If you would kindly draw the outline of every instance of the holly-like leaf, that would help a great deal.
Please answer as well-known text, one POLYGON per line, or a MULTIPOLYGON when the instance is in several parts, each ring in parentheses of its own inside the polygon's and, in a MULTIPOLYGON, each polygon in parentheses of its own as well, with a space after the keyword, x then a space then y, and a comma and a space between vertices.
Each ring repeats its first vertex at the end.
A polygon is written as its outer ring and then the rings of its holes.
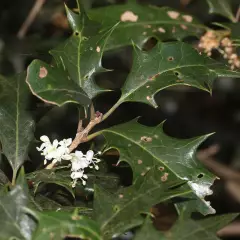
POLYGON ((203 202, 206 209, 203 209, 202 202, 205 196, 211 194, 210 187, 214 181, 214 176, 204 168, 200 162, 195 157, 195 152, 197 148, 209 135, 185 140, 176 139, 166 135, 163 130, 163 123, 155 127, 149 127, 141 125, 136 120, 106 129, 101 132, 104 136, 106 140, 106 151, 109 149, 114 148, 118 150, 120 154, 119 162, 124 161, 129 163, 133 171, 133 175, 134 179, 145 174, 152 166, 156 166, 159 170, 159 181, 177 181, 177 179, 187 180, 189 187, 199 198, 201 202, 198 203, 196 207, 203 214, 214 213, 214 209, 211 208, 208 203, 203 202))
POLYGON ((0 130, 0 139, 2 146, 2 151, 7 158, 13 170, 15 176, 17 172, 26 159, 29 145, 33 138, 34 122, 27 110, 30 92, 25 82, 26 73, 22 73, 10 78, 6 78, 0 75, 0 125, 2 126, 0 130))
POLYGON ((147 217, 143 225, 139 231, 137 232, 135 237, 134 240, 161 240, 162 235, 160 231, 159 231, 154 227, 152 222, 150 218, 148 217, 147 217))
POLYGON ((167 7, 160 8, 155 6, 141 5, 136 3, 136 1, 127 1, 127 3, 123 5, 115 5, 93 9, 88 12, 90 18, 97 21, 101 22, 103 29, 113 25, 120 21, 121 22, 111 36, 107 44, 107 49, 112 49, 128 45, 131 45, 131 41, 133 41, 141 48, 149 38, 154 37, 160 40, 165 40, 174 39, 181 40, 186 37, 191 36, 201 37, 201 35, 207 28, 203 25, 195 18, 189 15, 167 7))
MULTIPOLYGON (((51 183, 59 185, 63 187, 72 194, 73 198, 75 195, 72 186, 72 180, 70 176, 70 169, 64 169, 60 168, 60 169, 55 168, 50 170, 48 169, 44 169, 27 174, 27 179, 33 184, 34 190, 34 194, 36 193, 40 185, 40 184, 44 184, 51 183)), ((101 170, 88 173, 87 172, 88 177, 87 184, 86 186, 83 186, 81 181, 77 182, 76 189, 79 190, 86 191, 86 195, 87 193, 88 192, 93 192, 94 190, 94 184, 97 184, 107 189, 114 190, 118 188, 119 186, 119 177, 113 174, 107 173, 108 172, 103 172, 101 168, 99 169, 101 170)))
POLYGON ((114 28, 113 26, 110 30, 102 31, 100 33, 100 28, 99 24, 88 19, 84 12, 77 14, 66 7, 66 9, 68 20, 73 32, 72 36, 62 44, 50 51, 55 61, 55 66, 51 66, 38 60, 33 61, 28 68, 28 72, 27 81, 33 94, 37 96, 44 101, 58 105, 62 105, 68 102, 73 102, 85 106, 89 105, 93 97, 102 92, 107 91, 97 86, 93 77, 97 72, 107 71, 102 67, 101 62, 106 43, 114 28))
POLYGON ((223 16, 229 19, 233 22, 236 22, 236 19, 234 15, 233 14, 231 7, 231 0, 207 0, 209 7, 209 13, 222 15, 223 16))
POLYGON ((28 201, 28 195, 25 184, 24 179, 24 174, 22 170, 16 186, 5 196, 1 196, 0 201, 0 222, 1 228, 0 235, 0 239, 11 239, 28 240, 32 240, 32 234, 35 229, 36 223, 30 215, 25 212, 24 208, 27 207, 28 201))
POLYGON ((26 80, 33 94, 42 100, 48 103, 58 105, 56 106, 61 106, 65 104, 70 102, 78 104, 82 106, 89 106, 91 102, 90 98, 87 95, 74 81, 72 81, 64 70, 60 68, 55 68, 39 60, 35 60, 28 66, 28 74, 26 80))
POLYGON ((112 235, 117 236, 136 226, 142 224, 142 219, 140 215, 142 213, 148 213, 151 207, 156 204, 178 196, 183 196, 191 192, 191 188, 186 191, 176 187, 184 183, 186 181, 179 180, 175 181, 161 182, 161 178, 158 169, 154 168, 148 171, 145 177, 140 176, 131 187, 120 189, 116 194, 112 194, 102 188, 96 186, 95 191, 94 205, 95 217, 101 226, 101 230, 106 239, 111 239, 112 235), (175 187, 173 190, 172 187, 175 187))
POLYGON ((49 240, 56 239, 63 240, 68 237, 80 238, 83 239, 102 240, 100 230, 97 224, 93 221, 84 216, 80 216, 77 214, 72 214, 65 212, 56 212, 46 211, 37 213, 38 221, 39 225, 37 231, 33 240, 49 240))
POLYGON ((139 233, 139 239, 145 235, 143 234, 148 234, 150 237, 152 232, 147 232, 147 225, 153 232, 152 235, 154 237, 158 235, 158 238, 145 238, 150 239, 168 240, 170 235, 172 240, 177 240, 181 239, 188 240, 193 240, 191 239, 198 240, 206 239, 213 240, 221 240, 217 237, 216 232, 229 223, 237 214, 228 214, 226 215, 222 215, 216 216, 201 220, 195 221, 191 219, 184 219, 180 217, 174 225, 170 230, 164 233, 156 230, 151 226, 151 222, 147 220, 146 224, 139 233))
POLYGON ((192 86, 206 91, 211 92, 214 80, 218 77, 240 77, 240 72, 232 71, 226 66, 204 55, 200 55, 196 50, 189 45, 181 42, 162 43, 158 42, 156 46, 149 52, 144 52, 136 47, 134 49, 134 60, 132 69, 122 89, 122 95, 115 107, 126 101, 128 102, 133 101, 142 102, 157 107, 157 104, 154 99, 155 94, 161 90, 171 86, 182 85, 192 86))

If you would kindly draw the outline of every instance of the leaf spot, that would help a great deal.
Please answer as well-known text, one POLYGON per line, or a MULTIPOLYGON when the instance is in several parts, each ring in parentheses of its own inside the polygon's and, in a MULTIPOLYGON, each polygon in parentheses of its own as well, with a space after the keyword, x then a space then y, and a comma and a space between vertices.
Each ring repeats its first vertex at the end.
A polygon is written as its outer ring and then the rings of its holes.
POLYGON ((129 21, 132 22, 136 22, 138 20, 138 16, 136 15, 131 11, 127 11, 125 12, 121 15, 120 20, 123 22, 129 21))
POLYGON ((174 57, 170 56, 170 58, 169 56, 167 60, 169 61, 173 61, 174 59, 174 57))
POLYGON ((152 97, 148 96, 145 98, 149 101, 152 99, 150 98, 152 97))
POLYGON ((186 25, 182 24, 180 26, 183 30, 187 30, 188 28, 186 25))
POLYGON ((143 35, 146 35, 147 33, 148 32, 143 32, 143 35))
POLYGON ((160 172, 161 171, 164 171, 164 167, 160 166, 162 167, 159 167, 160 172))
POLYGON ((142 160, 138 160, 138 164, 142 164, 144 162, 142 160))
POLYGON ((172 30, 172 33, 175 33, 176 31, 176 27, 174 26, 172 30))
POLYGON ((47 76, 48 72, 46 68, 44 67, 40 67, 39 77, 41 78, 45 78, 47 76))
POLYGON ((148 172, 151 168, 152 167, 146 167, 146 169, 148 172))
POLYGON ((158 27, 158 31, 162 33, 166 33, 166 30, 164 28, 160 27, 159 29, 158 27))
POLYGON ((167 13, 169 17, 173 19, 177 19, 179 16, 180 15, 179 12, 173 11, 168 11, 167 13))
POLYGON ((99 46, 97 46, 96 51, 99 53, 101 50, 99 46))
POLYGON ((74 36, 79 36, 79 32, 76 31, 74 34, 76 35, 74 36))
POLYGON ((141 137, 141 141, 148 142, 152 142, 152 138, 151 137, 143 136, 141 137))
POLYGON ((187 22, 192 22, 193 18, 192 16, 188 15, 183 15, 182 18, 187 22))
POLYGON ((201 173, 202 174, 200 174, 196 177, 201 178, 205 175, 201 173))
POLYGON ((162 183, 163 182, 167 181, 169 173, 168 175, 168 173, 164 173, 162 177, 161 178, 162 183))
POLYGON ((151 86, 147 85, 146 88, 149 88, 151 86))
POLYGON ((125 196, 123 194, 119 194, 119 198, 121 199, 125 196))
POLYGON ((145 174, 147 173, 143 172, 142 171, 141 176, 145 176, 145 174))

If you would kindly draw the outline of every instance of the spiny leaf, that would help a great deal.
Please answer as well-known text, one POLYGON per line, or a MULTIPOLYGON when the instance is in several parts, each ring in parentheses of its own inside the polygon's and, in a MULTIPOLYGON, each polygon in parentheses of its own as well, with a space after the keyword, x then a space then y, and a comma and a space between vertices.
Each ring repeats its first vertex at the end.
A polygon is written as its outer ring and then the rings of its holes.
POLYGON ((52 66, 37 60, 33 61, 28 68, 28 73, 27 82, 34 95, 47 102, 59 105, 62 105, 68 102, 78 103, 86 107, 89 105, 92 98, 102 92, 107 91, 97 86, 93 77, 98 72, 107 71, 102 67, 101 62, 103 53, 107 41, 112 32, 115 27, 113 27, 109 30, 103 31, 100 32, 99 24, 88 19, 84 12, 79 14, 75 13, 66 7, 66 10, 69 23, 73 31, 73 33, 71 37, 50 52, 54 58, 56 65, 52 66))
POLYGON ((217 77, 240 77, 240 72, 232 71, 226 66, 199 53, 189 45, 181 42, 163 43, 159 42, 150 52, 144 52, 135 47, 134 61, 133 64, 132 69, 122 89, 122 95, 117 104, 118 106, 123 102, 130 101, 134 101, 146 103, 157 107, 157 104, 154 99, 155 94, 159 91, 168 87, 179 85, 183 85, 192 86, 207 91, 211 93, 213 82, 217 77))
POLYGON ((0 235, 0 239, 11 239, 28 240, 32 240, 32 233, 34 230, 36 224, 32 217, 25 213, 24 208, 27 207, 28 201, 28 195, 24 181, 24 174, 22 171, 19 178, 16 186, 6 195, 0 198, 0 222, 1 228, 0 235))
MULTIPOLYGON (((133 120, 133 121, 102 130, 103 135, 106 139, 106 150, 113 148, 117 149, 120 153, 120 157, 119 161, 125 161, 129 163, 133 171, 133 175, 134 179, 140 176, 144 176, 147 171, 153 166, 156 166, 159 170, 159 181, 175 181, 178 179, 187 180, 189 186, 198 197, 202 201, 206 195, 212 193, 209 189, 213 182, 214 176, 204 168, 200 162, 195 157, 195 152, 197 148, 208 136, 208 135, 191 139, 183 140, 173 138, 166 135, 163 130, 163 123, 155 127, 148 127, 140 124, 133 120)), ((205 207, 207 209, 203 211, 202 204, 197 205, 198 210, 204 214, 213 212, 214 211, 207 203, 205 207)))
POLYGON ((183 196, 192 191, 189 188, 187 191, 180 189, 171 189, 171 187, 175 187, 186 182, 181 180, 173 181, 166 182, 164 183, 159 180, 159 169, 154 168, 149 170, 145 177, 139 177, 135 184, 130 187, 121 189, 115 194, 112 194, 101 188, 96 186, 95 190, 94 209, 95 213, 95 217, 101 225, 101 229, 106 239, 110 239, 113 235, 117 236, 132 228, 141 224, 143 219, 140 216, 141 213, 148 213, 151 207, 156 204, 177 196, 183 196))
POLYGON ((107 44, 107 49, 112 49, 128 45, 131 45, 131 41, 133 41, 141 48, 148 39, 152 37, 155 37, 160 40, 164 40, 175 39, 180 40, 189 36, 195 36, 200 37, 203 32, 205 31, 206 27, 193 17, 189 15, 167 7, 160 8, 155 6, 141 5, 136 3, 136 1, 127 1, 127 3, 123 5, 115 5, 93 9, 88 12, 90 18, 94 20, 102 23, 102 27, 103 29, 113 25, 120 21, 122 21, 117 28, 110 37, 110 38, 107 44))
POLYGON ((34 122, 32 118, 27 111, 28 102, 30 93, 25 82, 26 73, 22 73, 10 78, 6 78, 0 75, 0 125, 2 126, 0 130, 0 139, 2 146, 2 150, 9 162, 15 174, 26 159, 28 148, 30 143, 33 138, 34 122))
POLYGON ((219 14, 229 19, 233 22, 236 22, 236 19, 233 14, 231 7, 231 0, 207 0, 209 7, 209 13, 212 13, 219 14))
POLYGON ((56 212, 46 211, 37 213, 39 224, 37 231, 33 240, 49 240, 56 239, 63 240, 67 237, 71 237, 84 239, 103 240, 100 234, 100 230, 97 224, 93 221, 83 216, 79 216, 78 214, 72 214, 65 212, 56 212))
MULTIPOLYGON (((158 232, 159 237, 155 239, 164 240, 166 240, 170 238, 173 240, 180 240, 178 239, 190 240, 194 239, 195 240, 200 240, 204 239, 213 240, 221 240, 216 235, 217 230, 219 230, 226 225, 233 219, 236 214, 229 214, 225 215, 220 215, 201 220, 195 221, 191 219, 187 219, 183 218, 180 217, 174 225, 170 230, 164 233, 160 232, 158 232)), ((146 235, 146 226, 142 227, 145 232, 146 235)), ((147 221, 147 225, 150 225, 152 223, 148 222, 147 221)), ((154 233, 157 234, 156 230, 154 233)))

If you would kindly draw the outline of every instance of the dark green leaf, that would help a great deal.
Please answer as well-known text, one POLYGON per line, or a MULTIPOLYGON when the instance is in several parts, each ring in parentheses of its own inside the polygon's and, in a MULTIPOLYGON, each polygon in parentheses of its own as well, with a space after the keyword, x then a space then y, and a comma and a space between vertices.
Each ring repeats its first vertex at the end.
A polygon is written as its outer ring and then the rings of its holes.
POLYGON ((162 234, 154 227, 152 222, 150 218, 148 217, 147 217, 144 223, 144 224, 138 232, 137 232, 135 237, 134 240, 159 240, 163 239, 161 237, 162 234))
POLYGON ((15 174, 16 174, 18 170, 26 159, 29 145, 33 137, 34 122, 31 117, 28 113, 26 109, 27 109, 30 93, 25 81, 26 73, 22 73, 10 78, 6 78, 0 75, 0 125, 2 126, 0 132, 0 140, 2 144, 2 150, 9 162, 15 174))
MULTIPOLYGON (((125 161, 129 163, 133 170, 134 179, 139 176, 144 175, 152 166, 156 166, 159 170, 159 182, 164 181, 177 181, 177 179, 187 180, 189 186, 202 202, 204 197, 210 193, 209 187, 213 184, 214 176, 204 168, 200 162, 195 157, 195 152, 198 146, 208 137, 207 135, 200 137, 184 140, 176 139, 166 135, 163 130, 163 123, 155 127, 148 127, 140 124, 133 120, 133 121, 103 130, 102 132, 107 142, 106 150, 113 148, 117 149, 120 153, 120 161, 125 161)), ((214 211, 210 206, 206 205, 208 210, 203 211, 201 203, 197 205, 199 211, 203 214, 210 213, 214 211)))
POLYGON ((63 69, 59 68, 55 68, 39 60, 35 60, 28 66, 28 74, 26 80, 33 94, 42 100, 48 103, 53 104, 60 106, 70 102, 79 104, 83 106, 87 106, 90 105, 91 101, 85 92, 76 83, 71 80, 63 69))
POLYGON ((163 233, 159 232, 159 240, 165 240, 169 239, 170 236, 172 240, 180 240, 178 239, 190 240, 194 239, 195 240, 200 240, 204 239, 213 240, 221 240, 216 235, 217 230, 219 230, 223 227, 225 226, 232 220, 236 217, 236 214, 230 214, 228 215, 222 215, 216 216, 201 220, 195 221, 191 219, 180 218, 171 229, 167 232, 163 233))
MULTIPOLYGON (((34 193, 36 193, 40 184, 45 183, 51 183, 59 185, 63 187, 70 192, 73 196, 74 198, 74 192, 72 186, 72 180, 70 177, 70 169, 65 169, 59 168, 61 169, 53 168, 55 169, 47 170, 49 169, 44 169, 27 174, 27 179, 33 182, 34 189, 34 193)), ((82 190, 88 192, 93 192, 94 190, 94 184, 97 184, 107 189, 109 189, 113 190, 118 188, 119 184, 119 177, 113 174, 105 172, 102 171, 101 167, 100 170, 87 173, 88 176, 87 185, 83 186, 80 180, 77 184, 76 187, 77 190, 82 190)))
POLYGON ((84 239, 98 240, 102 239, 99 228, 95 222, 83 216, 80 216, 76 214, 72 214, 65 212, 56 212, 46 211, 37 213, 39 224, 37 231, 35 235, 34 240, 50 240, 54 239, 63 240, 67 237, 72 237, 84 239))
POLYGON ((234 16, 232 12, 231 5, 231 0, 207 0, 209 7, 209 13, 219 14, 229 19, 233 22, 236 22, 236 18, 234 16))
POLYGON ((70 25, 73 31, 73 35, 62 44, 50 51, 51 54, 54 58, 56 65, 52 66, 37 60, 33 61, 28 68, 28 74, 27 81, 33 94, 45 101, 53 104, 62 105, 68 102, 78 103, 84 106, 88 106, 92 98, 98 94, 105 91, 96 85, 93 76, 98 72, 106 71, 101 64, 102 57, 105 47, 107 41, 114 28, 114 27, 109 30, 103 31, 100 32, 99 24, 91 21, 87 17, 84 12, 80 14, 75 13, 66 7, 67 15, 70 25))
POLYGON ((117 105, 119 105, 123 102, 136 101, 146 103, 157 107, 157 104, 154 99, 155 94, 159 91, 168 87, 179 85, 183 85, 192 86, 207 91, 211 92, 212 88, 213 82, 217 77, 240 77, 240 72, 232 71, 226 66, 216 61, 211 59, 204 55, 200 55, 196 50, 189 45, 181 42, 163 43, 159 42, 150 52, 144 52, 135 47, 134 61, 132 69, 122 89, 122 95, 117 105))
POLYGON ((94 20, 102 23, 102 28, 107 28, 121 21, 121 22, 117 28, 110 37, 110 38, 107 44, 107 49, 111 49, 128 45, 133 41, 141 48, 149 38, 154 37, 160 40, 178 39, 179 40, 189 36, 195 36, 200 37, 206 27, 193 17, 187 14, 182 13, 170 8, 166 7, 161 8, 154 6, 142 5, 138 4, 134 1, 127 1, 127 3, 123 5, 114 5, 106 7, 92 9, 88 13, 90 18, 94 20))
POLYGON ((103 189, 99 187, 95 187, 95 196, 94 205, 95 217, 101 225, 101 229, 106 239, 110 239, 113 235, 117 236, 132 228, 141 224, 142 220, 139 214, 150 212, 151 207, 156 204, 177 196, 183 196, 191 192, 191 188, 186 191, 181 189, 170 189, 170 187, 176 186, 185 182, 180 180, 163 183, 159 180, 159 170, 155 168, 148 171, 145 177, 139 177, 135 184, 130 187, 121 189, 116 193, 112 194, 103 189))
POLYGON ((16 186, 5 196, 1 197, 0 202, 0 222, 1 228, 0 235, 0 239, 11 239, 16 238, 20 240, 32 240, 32 232, 34 231, 36 224, 32 217, 25 212, 23 208, 27 207, 28 201, 28 196, 26 190, 26 186, 24 180, 24 174, 25 173, 21 172, 16 186))

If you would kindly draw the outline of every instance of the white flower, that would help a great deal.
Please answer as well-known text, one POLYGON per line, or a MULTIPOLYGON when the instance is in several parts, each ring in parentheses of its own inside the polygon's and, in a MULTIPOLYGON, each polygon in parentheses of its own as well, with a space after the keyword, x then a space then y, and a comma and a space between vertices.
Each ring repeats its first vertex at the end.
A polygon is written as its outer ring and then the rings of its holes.
POLYGON ((82 180, 82 184, 85 185, 86 185, 86 181, 83 179, 87 179, 88 178, 86 174, 85 175, 83 170, 78 172, 73 172, 71 173, 71 177, 73 180, 72 187, 75 187, 78 179, 81 179, 82 180))
POLYGON ((71 171, 72 171, 71 178, 74 179, 72 186, 75 187, 75 186, 77 182, 78 178, 82 180, 82 184, 85 185, 87 181, 83 180, 83 178, 87 179, 87 175, 85 174, 84 173, 84 169, 88 167, 91 168, 95 167, 96 171, 97 170, 100 168, 95 164, 101 161, 97 158, 93 156, 95 156, 101 153, 100 152, 94 155, 94 153, 92 150, 88 150, 85 156, 82 152, 83 151, 74 151, 76 152, 71 154, 72 157, 71 162, 72 162, 71 171), (92 165, 93 163, 93 167, 92 165))
POLYGON ((59 162, 62 160, 69 160, 73 157, 69 154, 69 150, 68 146, 71 144, 72 140, 71 138, 67 139, 63 139, 62 141, 58 142, 58 140, 54 140, 53 143, 51 143, 48 137, 44 135, 45 136, 41 136, 40 140, 43 141, 43 142, 39 148, 37 146, 37 150, 42 152, 41 155, 45 156, 44 163, 45 165, 47 162, 47 160, 52 160, 53 162, 54 163, 59 162))

